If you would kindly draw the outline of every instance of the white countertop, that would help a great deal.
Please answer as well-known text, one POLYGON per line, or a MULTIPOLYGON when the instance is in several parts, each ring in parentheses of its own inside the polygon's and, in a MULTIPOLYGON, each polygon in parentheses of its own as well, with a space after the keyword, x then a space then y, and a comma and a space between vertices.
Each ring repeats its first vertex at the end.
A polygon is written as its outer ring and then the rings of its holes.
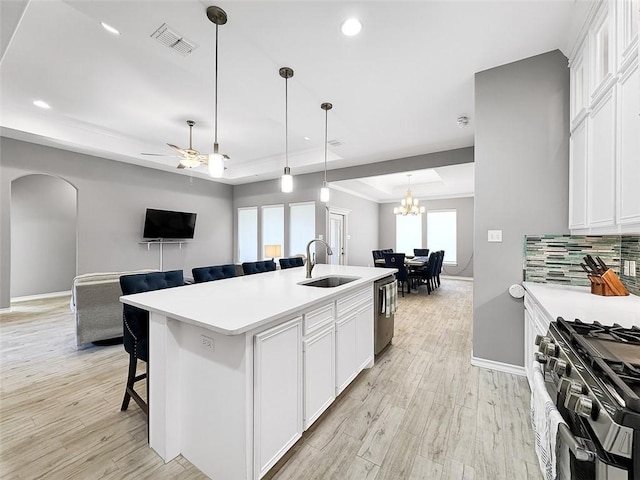
POLYGON ((301 310, 329 301, 396 272, 396 269, 376 268, 317 264, 313 270, 312 277, 317 278, 329 275, 354 276, 361 279, 333 288, 324 288, 304 286, 297 283, 305 282, 306 268, 300 267, 226 279, 124 296, 120 297, 121 302, 192 324, 200 326, 225 335, 238 335, 301 310))
POLYGON ((522 282, 525 288, 543 308, 554 321, 560 315, 566 320, 578 319, 590 323, 596 320, 605 325, 616 323, 628 328, 634 325, 640 327, 640 297, 634 295, 624 296, 611 296, 607 297, 591 294, 589 287, 583 287, 527 282, 522 282))

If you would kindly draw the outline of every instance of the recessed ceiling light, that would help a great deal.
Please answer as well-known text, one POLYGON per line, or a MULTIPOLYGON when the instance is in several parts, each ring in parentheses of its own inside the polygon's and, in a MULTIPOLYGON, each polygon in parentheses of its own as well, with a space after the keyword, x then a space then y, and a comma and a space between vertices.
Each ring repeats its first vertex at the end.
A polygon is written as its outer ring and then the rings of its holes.
POLYGON ((50 105, 45 102, 41 100, 35 100, 33 103, 34 105, 44 109, 49 109, 51 108, 50 105))
POLYGON ((303 138, 307 141, 311 140, 310 139, 308 136, 306 136, 303 138))
POLYGON ((120 35, 120 33, 118 30, 104 22, 101 22, 102 27, 109 32, 115 35, 120 35))
POLYGON ((361 22, 355 18, 351 18, 344 21, 341 26, 341 30, 344 35, 349 36, 354 36, 361 32, 362 26, 361 22))

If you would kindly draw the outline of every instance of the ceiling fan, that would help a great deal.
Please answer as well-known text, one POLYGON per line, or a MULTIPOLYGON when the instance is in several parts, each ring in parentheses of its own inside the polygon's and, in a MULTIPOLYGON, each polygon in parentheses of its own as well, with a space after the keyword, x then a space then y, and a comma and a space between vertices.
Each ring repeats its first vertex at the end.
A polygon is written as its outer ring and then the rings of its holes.
MULTIPOLYGON (((207 154, 202 154, 193 148, 192 143, 192 131, 195 124, 194 120, 187 120, 186 122, 189 127, 189 147, 184 149, 168 142, 167 145, 179 153, 179 162, 177 166, 178 169, 193 168, 203 165, 208 165, 209 155, 207 154)), ((142 153, 142 155, 157 156, 165 156, 158 154, 142 153)), ((225 160, 229 159, 228 155, 223 155, 225 160)))

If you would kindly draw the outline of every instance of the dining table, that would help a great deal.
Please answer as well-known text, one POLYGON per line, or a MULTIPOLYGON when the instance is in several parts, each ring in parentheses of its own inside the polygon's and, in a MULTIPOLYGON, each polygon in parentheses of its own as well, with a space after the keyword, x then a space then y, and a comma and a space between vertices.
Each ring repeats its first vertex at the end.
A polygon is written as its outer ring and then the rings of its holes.
MULTIPOLYGON (((428 257, 424 256, 420 257, 405 257, 404 264, 409 269, 415 269, 423 267, 428 264, 428 257)), ((374 263, 378 266, 385 266, 385 259, 376 259, 374 263)))

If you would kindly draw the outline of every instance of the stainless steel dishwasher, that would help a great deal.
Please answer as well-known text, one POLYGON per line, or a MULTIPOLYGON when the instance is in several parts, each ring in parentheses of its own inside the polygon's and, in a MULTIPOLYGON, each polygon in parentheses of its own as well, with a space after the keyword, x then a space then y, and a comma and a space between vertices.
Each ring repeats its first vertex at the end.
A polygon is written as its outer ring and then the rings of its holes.
POLYGON ((385 291, 386 285, 396 282, 395 274, 392 274, 384 278, 374 282, 374 307, 375 311, 374 322, 374 354, 379 354, 391 340, 394 334, 394 314, 392 313, 387 317, 385 313, 384 305, 385 299, 385 291))

